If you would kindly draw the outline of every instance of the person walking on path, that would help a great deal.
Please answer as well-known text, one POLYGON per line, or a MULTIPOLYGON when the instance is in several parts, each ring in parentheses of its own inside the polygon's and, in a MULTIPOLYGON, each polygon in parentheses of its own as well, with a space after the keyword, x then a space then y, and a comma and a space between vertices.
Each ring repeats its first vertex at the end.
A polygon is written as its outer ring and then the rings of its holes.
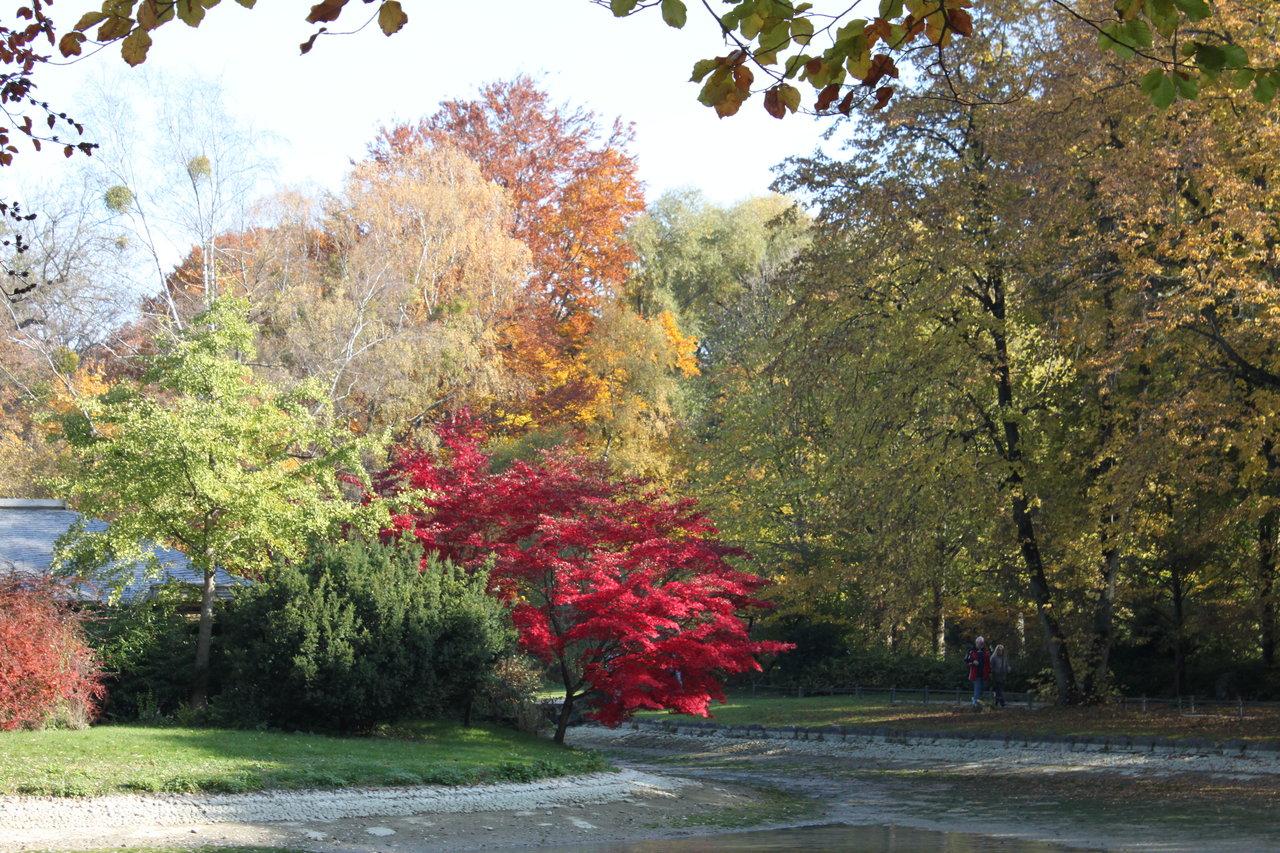
POLYGON ((964 662, 968 668, 968 677, 973 685, 972 708, 979 711, 985 684, 991 678, 991 661, 990 654, 985 647, 985 639, 979 635, 975 640, 974 645, 967 653, 964 662))
POLYGON ((1004 689, 1005 682, 1010 671, 1009 661, 1003 644, 997 644, 991 657, 990 663, 991 675, 991 682, 996 706, 1005 708, 1004 689))

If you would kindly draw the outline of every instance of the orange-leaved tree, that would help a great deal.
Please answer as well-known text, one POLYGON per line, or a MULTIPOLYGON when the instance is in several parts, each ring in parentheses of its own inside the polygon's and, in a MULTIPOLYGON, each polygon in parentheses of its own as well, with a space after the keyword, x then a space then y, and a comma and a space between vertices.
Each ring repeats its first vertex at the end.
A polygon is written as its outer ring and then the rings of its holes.
POLYGON ((505 413, 512 424, 579 423, 599 392, 583 357, 599 311, 616 296, 634 257, 626 239, 627 224, 644 209, 644 201, 635 160, 627 150, 633 131, 619 120, 603 128, 594 113, 582 108, 557 104, 528 76, 485 85, 476 99, 445 101, 436 113, 418 122, 385 129, 371 150, 376 160, 394 160, 424 146, 459 149, 477 163, 485 177, 508 190, 513 209, 512 234, 531 249, 531 268, 524 298, 527 307, 503 333, 511 363, 530 388, 524 410, 505 413))
POLYGON ((483 174, 509 191, 514 210, 513 231, 533 252, 533 272, 529 286, 549 302, 557 321, 598 305, 601 298, 611 294, 624 281, 632 255, 625 237, 625 225, 645 207, 635 159, 625 150, 632 139, 632 129, 617 119, 603 132, 594 113, 581 108, 557 104, 531 79, 523 76, 483 86, 476 100, 446 100, 436 113, 415 124, 384 129, 372 153, 383 160, 425 144, 458 148, 478 164, 483 174))

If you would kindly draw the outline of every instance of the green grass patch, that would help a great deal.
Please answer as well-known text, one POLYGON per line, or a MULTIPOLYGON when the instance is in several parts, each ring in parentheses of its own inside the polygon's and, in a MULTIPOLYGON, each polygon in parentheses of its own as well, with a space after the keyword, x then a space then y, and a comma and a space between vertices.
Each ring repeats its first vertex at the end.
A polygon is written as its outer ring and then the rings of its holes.
POLYGON ((248 792, 261 790, 428 784, 461 785, 503 781, 522 781, 602 770, 608 766, 598 754, 555 745, 544 739, 496 727, 478 726, 468 729, 452 723, 424 722, 395 728, 377 736, 341 738, 314 734, 108 724, 78 731, 60 730, 0 733, 0 794, 82 796, 126 792, 248 792))
MULTIPOLYGON (((1119 735, 1182 738, 1238 739, 1254 742, 1280 742, 1280 709, 1247 710, 1243 720, 1230 713, 1189 715, 1162 708, 1143 712, 1139 709, 1110 706, 1079 708, 1040 707, 1035 709, 1012 707, 974 712, 965 704, 935 701, 925 706, 918 697, 889 704, 887 697, 819 696, 803 697, 729 695, 725 704, 712 705, 710 721, 726 725, 760 724, 767 727, 848 725, 913 730, 1009 734, 1015 736, 1058 735, 1094 736, 1119 735)), ((650 719, 664 716, 654 711, 640 715, 650 719)))

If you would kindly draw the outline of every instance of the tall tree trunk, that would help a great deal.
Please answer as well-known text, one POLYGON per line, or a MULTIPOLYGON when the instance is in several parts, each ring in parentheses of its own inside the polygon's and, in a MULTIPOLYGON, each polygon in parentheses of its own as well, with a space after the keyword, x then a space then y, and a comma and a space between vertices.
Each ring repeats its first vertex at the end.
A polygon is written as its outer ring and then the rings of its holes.
POLYGON ((1186 669, 1184 639, 1185 605, 1185 590, 1179 565, 1176 561, 1170 568, 1170 584, 1172 604, 1174 683, 1174 694, 1180 697, 1186 687, 1186 669))
POLYGON ((207 707, 208 699, 209 672, 216 571, 211 560, 204 570, 194 670, 190 703, 192 708, 203 709, 207 707))
MULTIPOLYGON (((1099 701, 1109 678, 1109 657, 1113 640, 1115 603, 1118 569, 1121 555, 1115 529, 1117 521, 1116 512, 1105 478, 1116 462, 1110 451, 1115 425, 1112 396, 1116 389, 1115 377, 1112 373, 1100 386, 1097 393, 1099 420, 1096 440, 1102 458, 1089 469, 1086 488, 1101 486, 1104 493, 1103 505, 1098 517, 1101 552, 1100 570, 1088 644, 1088 657, 1083 663, 1086 669, 1081 690, 1084 701, 1099 701)), ((1108 286, 1102 295, 1105 314, 1104 349, 1110 353, 1115 345, 1114 286, 1108 286)), ((1113 269, 1118 261, 1109 255, 1109 264, 1113 269)))
POLYGON ((1259 609, 1261 652, 1264 664, 1269 668, 1275 666, 1276 648, 1276 610, 1275 591, 1277 571, 1276 535, 1280 512, 1274 508, 1268 510, 1259 521, 1257 532, 1259 556, 1257 578, 1257 590, 1259 609))
POLYGON ((1051 665, 1060 704, 1075 704, 1081 701, 1063 630, 1054 612, 1052 590, 1048 582, 1026 498, 1019 493, 1012 499, 1012 511, 1020 543, 1020 548, 1029 578, 1029 585, 1041 630, 1046 653, 1051 665))
POLYGON ((1098 701, 1109 677, 1109 655, 1113 641, 1114 625, 1114 605, 1116 596, 1117 574, 1120 555, 1118 547, 1106 545, 1108 535, 1104 533, 1104 543, 1101 573, 1092 622, 1092 633, 1090 639, 1089 671, 1082 686, 1082 698, 1086 701, 1098 701))
POLYGON ((946 621, 944 606, 943 584, 940 578, 935 577, 932 582, 932 604, 930 620, 930 627, 933 645, 933 652, 935 657, 943 657, 945 653, 945 643, 946 621))
POLYGON ((1011 363, 1005 329, 1007 307, 1002 275, 998 271, 990 274, 987 284, 990 290, 989 311, 996 321, 990 333, 994 346, 994 370, 997 386, 997 399, 1003 437, 1003 455, 1009 471, 1004 484, 1010 499, 1010 510, 1045 646, 1055 680, 1059 704, 1076 704, 1080 697, 1063 630, 1055 614, 1052 589, 1047 577, 1022 469, 1023 459, 1019 421, 1015 411, 1011 363))

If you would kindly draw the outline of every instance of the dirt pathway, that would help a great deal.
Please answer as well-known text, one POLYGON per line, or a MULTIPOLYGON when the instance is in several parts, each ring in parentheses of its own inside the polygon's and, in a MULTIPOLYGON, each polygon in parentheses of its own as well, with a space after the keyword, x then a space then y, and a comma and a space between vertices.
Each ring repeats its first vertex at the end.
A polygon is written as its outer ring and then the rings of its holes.
POLYGON ((747 786, 625 770, 536 783, 481 786, 458 789, 429 787, 223 795, 133 795, 79 799, 20 797, 0 798, 0 851, 102 849, 116 847, 189 847, 251 845, 331 853, 342 851, 450 851, 519 848, 564 849, 649 838, 670 838, 714 832, 741 824, 793 823, 817 813, 813 803, 747 786))
POLYGON ((189 848, 234 845, 256 845, 324 853, 388 851, 395 853, 511 849, 635 851, 762 849, 1061 850, 1069 848, 1147 851, 1280 851, 1280 767, 1221 756, 1143 756, 994 746, 990 744, 759 740, 585 727, 571 731, 572 744, 604 750, 622 771, 545 782, 453 789, 428 787, 210 796, 126 796, 83 799, 0 797, 0 852, 145 847, 189 848), (791 827, 842 824, 826 829, 712 839, 706 837, 754 827, 791 827))
POLYGON ((1235 761, 1218 756, 1151 756, 1009 748, 955 741, 915 744, 865 740, 852 743, 768 740, 582 728, 572 732, 574 745, 600 749, 628 766, 720 783, 776 785, 824 804, 824 819, 854 825, 895 825, 920 829, 977 833, 1009 839, 1051 842, 1082 848, 1146 851, 1280 851, 1280 767, 1271 762, 1235 761))

